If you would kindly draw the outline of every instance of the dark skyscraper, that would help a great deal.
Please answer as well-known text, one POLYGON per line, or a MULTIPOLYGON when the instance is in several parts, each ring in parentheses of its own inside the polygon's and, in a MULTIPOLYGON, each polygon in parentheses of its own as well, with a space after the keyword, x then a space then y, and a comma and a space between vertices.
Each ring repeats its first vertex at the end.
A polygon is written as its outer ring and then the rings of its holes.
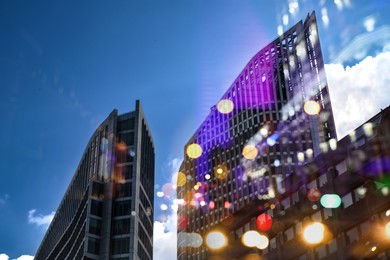
POLYGON ((140 102, 137 100, 135 111, 120 115, 115 109, 93 134, 86 148, 72 180, 57 210, 53 220, 36 254, 35 259, 43 260, 50 259, 153 259, 152 245, 153 241, 153 212, 154 164, 154 146, 150 131, 142 110, 140 102))
POLYGON ((205 235, 216 226, 222 225, 228 229, 227 234, 231 240, 238 239, 243 226, 258 205, 258 201, 272 199, 288 192, 281 182, 290 176, 298 173, 301 166, 325 151, 330 145, 336 142, 336 134, 315 16, 314 11, 304 22, 300 21, 282 35, 262 49, 251 59, 204 121, 186 145, 185 150, 186 156, 179 170, 187 176, 186 182, 178 183, 178 198, 184 200, 184 205, 178 209, 178 259, 206 259, 211 256, 209 249, 199 242, 198 233, 205 239, 205 235))

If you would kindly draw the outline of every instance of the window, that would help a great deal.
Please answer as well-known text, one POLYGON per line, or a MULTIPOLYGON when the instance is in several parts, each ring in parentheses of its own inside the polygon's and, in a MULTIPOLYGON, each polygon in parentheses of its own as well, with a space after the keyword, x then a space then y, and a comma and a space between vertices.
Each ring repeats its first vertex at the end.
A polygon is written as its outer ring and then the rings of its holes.
POLYGON ((337 170, 339 175, 340 175, 346 172, 347 170, 347 168, 346 161, 344 161, 340 162, 340 163, 336 165, 336 170, 337 170))
POLYGON ((321 187, 327 184, 327 176, 324 172, 324 174, 320 175, 319 180, 319 186, 321 187))
POLYGON ((353 203, 353 202, 352 198, 351 193, 348 193, 342 197, 342 201, 344 206, 344 208, 346 208, 352 205, 353 203))
POLYGON ((132 192, 131 182, 127 182, 129 183, 120 184, 116 184, 115 187, 115 197, 118 198, 126 197, 130 197, 132 192))
POLYGON ((130 219, 122 219, 118 220, 114 220, 113 223, 113 234, 115 235, 128 234, 130 231, 130 219))
POLYGON ((97 219, 93 218, 90 218, 89 223, 89 233, 97 235, 100 235, 101 231, 101 221, 97 219))
POLYGON ((293 227, 288 228, 284 233, 286 242, 287 241, 289 241, 293 239, 294 238, 294 234, 293 227))
POLYGON ((347 243, 351 244, 352 243, 356 242, 358 239, 358 231, 356 227, 351 229, 346 232, 347 243))
POLYGON ((131 202, 130 200, 126 200, 124 201, 115 201, 114 204, 114 216, 120 216, 129 215, 131 212, 131 202))
POLYGON ((128 146, 134 145, 134 133, 132 132, 129 133, 119 134, 119 142, 123 142, 128 146))
POLYGON ((98 216, 102 216, 102 203, 101 201, 97 201, 97 200, 92 199, 90 200, 91 204, 91 210, 90 208, 91 214, 98 216))
POLYGON ((95 238, 89 237, 88 240, 88 252, 94 254, 99 254, 100 246, 100 240, 95 238))
POLYGON ((120 121, 118 121, 117 130, 118 132, 127 130, 131 130, 134 129, 134 118, 131 118, 126 120, 120 121))
POLYGON ((121 254, 128 253, 129 251, 129 245, 130 243, 129 238, 122 238, 118 239, 113 239, 112 248, 113 254, 121 254))
POLYGON ((334 239, 332 240, 328 243, 329 253, 331 254, 337 251, 337 241, 338 240, 334 239))

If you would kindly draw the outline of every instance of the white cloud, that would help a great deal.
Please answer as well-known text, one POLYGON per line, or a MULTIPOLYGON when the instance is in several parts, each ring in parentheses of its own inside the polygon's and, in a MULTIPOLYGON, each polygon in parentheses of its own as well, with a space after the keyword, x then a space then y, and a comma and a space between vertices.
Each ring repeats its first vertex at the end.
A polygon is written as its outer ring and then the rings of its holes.
MULTIPOLYGON (((33 260, 34 258, 34 256, 28 255, 22 255, 19 257, 12 260, 33 260)), ((0 260, 9 260, 9 256, 5 254, 0 254, 0 260)))
MULTIPOLYGON (((51 212, 51 213, 47 215, 43 215, 41 214, 35 215, 36 209, 33 209, 28 212, 28 223, 35 224, 38 226, 43 226, 41 225, 48 227, 48 226, 51 222, 55 214, 55 212, 51 212)), ((23 260, 25 259, 24 257, 23 260)))
POLYGON ((172 213, 165 222, 155 221, 154 224, 154 235, 153 233, 154 241, 153 258, 161 260, 169 260, 177 258, 177 229, 176 225, 177 221, 176 213, 172 213))
POLYGON ((0 260, 8 260, 9 258, 9 256, 5 254, 0 254, 0 260))
POLYGON ((19 257, 13 260, 33 260, 34 258, 34 256, 28 255, 23 255, 19 257))
POLYGON ((385 52, 373 57, 367 57, 359 63, 351 67, 344 67, 340 64, 329 64, 325 65, 331 99, 338 137, 339 140, 344 136, 379 112, 380 110, 385 108, 390 105, 390 89, 388 85, 390 81, 390 73, 387 71, 390 66, 390 52, 385 52))

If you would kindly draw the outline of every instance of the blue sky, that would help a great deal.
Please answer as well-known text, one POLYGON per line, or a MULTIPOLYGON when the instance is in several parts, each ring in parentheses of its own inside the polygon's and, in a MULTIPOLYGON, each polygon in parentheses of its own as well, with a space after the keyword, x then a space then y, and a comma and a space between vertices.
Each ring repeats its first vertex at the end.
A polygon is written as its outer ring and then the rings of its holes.
MULTIPOLYGON (((72 177, 91 134, 105 117, 116 107, 121 114, 135 109, 135 99, 140 99, 154 138, 156 151, 156 192, 169 182, 183 155, 183 146, 241 70, 255 53, 278 36, 278 29, 286 30, 313 10, 316 11, 323 54, 327 68, 327 75, 338 128, 343 134, 390 104, 390 94, 385 86, 389 76, 376 77, 372 75, 384 75, 389 67, 390 33, 390 4, 386 1, 330 0, 312 1, 308 0, 252 1, 192 1, 188 0, 135 1, 43 1, 39 3, 24 1, 0 1, 0 111, 1 115, 0 144, 0 259, 6 255, 11 259, 24 255, 34 255, 46 230, 50 216, 56 209, 72 177), (364 78, 361 72, 373 67, 378 67, 364 78), (354 84, 360 86, 357 91, 349 91, 354 84)), ((160 209, 161 204, 172 205, 172 199, 155 198, 155 220, 164 226, 166 233, 174 232, 172 225, 166 223, 173 211, 160 209)), ((157 254, 161 240, 154 244, 157 254)))

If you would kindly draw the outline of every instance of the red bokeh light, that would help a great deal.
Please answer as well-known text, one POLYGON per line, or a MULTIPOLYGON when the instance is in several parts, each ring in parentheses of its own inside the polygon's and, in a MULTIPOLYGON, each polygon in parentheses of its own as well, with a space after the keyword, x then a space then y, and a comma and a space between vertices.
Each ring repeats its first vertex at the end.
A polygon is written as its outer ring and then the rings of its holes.
POLYGON ((307 197, 309 201, 314 202, 318 201, 321 197, 321 193, 317 188, 313 188, 309 190, 307 194, 307 197))
POLYGON ((258 228, 262 231, 266 231, 270 229, 272 225, 272 220, 271 216, 265 213, 261 214, 256 218, 256 224, 258 228))

